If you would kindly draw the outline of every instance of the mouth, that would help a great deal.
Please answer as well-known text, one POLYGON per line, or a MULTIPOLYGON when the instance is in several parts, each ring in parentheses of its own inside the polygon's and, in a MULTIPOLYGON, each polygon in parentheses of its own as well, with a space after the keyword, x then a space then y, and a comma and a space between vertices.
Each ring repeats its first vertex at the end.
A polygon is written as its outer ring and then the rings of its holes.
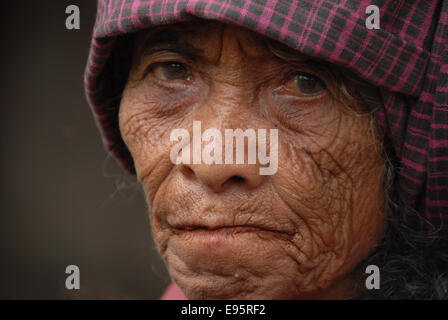
POLYGON ((227 225, 210 227, 204 226, 190 226, 182 226, 174 227, 173 230, 174 234, 181 235, 214 236, 212 235, 219 236, 217 235, 226 236, 235 236, 239 234, 253 233, 262 234, 269 234, 275 236, 285 237, 290 238, 296 234, 294 232, 290 232, 270 229, 264 227, 248 225, 227 225))
POLYGON ((172 229, 172 238, 169 242, 172 247, 177 251, 182 250, 191 250, 190 254, 194 256, 203 256, 208 257, 212 256, 229 257, 233 255, 237 252, 245 251, 248 245, 254 246, 256 242, 265 248, 265 242, 270 244, 284 242, 288 243, 292 241, 296 233, 281 231, 264 227, 249 225, 225 225, 209 227, 210 226, 198 226, 190 225, 188 226, 180 226, 172 229))

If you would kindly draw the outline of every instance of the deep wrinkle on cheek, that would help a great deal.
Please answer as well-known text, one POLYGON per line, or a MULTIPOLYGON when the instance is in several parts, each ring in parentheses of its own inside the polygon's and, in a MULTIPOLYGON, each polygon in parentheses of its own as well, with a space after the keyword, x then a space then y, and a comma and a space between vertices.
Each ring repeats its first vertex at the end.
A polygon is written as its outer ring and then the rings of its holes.
POLYGON ((134 159, 136 169, 137 177, 144 187, 149 206, 151 204, 155 194, 174 166, 166 155, 169 154, 169 138, 170 128, 177 125, 181 125, 182 118, 172 119, 172 117, 161 117, 155 116, 153 108, 157 108, 156 101, 150 104, 141 101, 141 95, 138 87, 130 87, 124 94, 119 115, 120 127, 124 140, 134 159))
MULTIPOLYGON (((320 182, 321 186, 315 184, 316 190, 336 192, 333 196, 325 196, 318 192, 313 198, 312 196, 313 192, 306 188, 306 184, 302 185, 303 190, 307 190, 307 198, 311 196, 311 201, 308 202, 313 212, 319 212, 319 209, 333 207, 332 209, 338 212, 343 211, 352 211, 351 204, 353 201, 352 192, 359 192, 360 187, 355 184, 355 181, 362 181, 367 170, 377 168, 373 171, 373 175, 381 176, 381 171, 377 164, 381 162, 381 158, 375 152, 375 144, 368 139, 360 139, 365 141, 363 142, 353 139, 347 139, 343 136, 335 135, 328 147, 321 147, 320 149, 311 151, 309 147, 305 147, 295 144, 282 148, 288 152, 286 158, 303 159, 309 158, 309 161, 300 161, 303 164, 285 171, 287 172, 293 171, 297 172, 300 177, 300 172, 312 174, 309 179, 304 179, 304 181, 311 181, 320 182), (346 210, 333 205, 324 205, 319 201, 319 197, 322 199, 339 199, 347 204, 346 210), (310 163, 310 166, 305 166, 305 163, 310 163)), ((340 119, 340 124, 337 128, 336 132, 350 132, 350 137, 359 137, 363 130, 348 130, 342 126, 351 122, 340 119)), ((295 194, 292 188, 278 194, 295 194)), ((291 179, 288 185, 293 188, 295 183, 301 183, 291 179)), ((305 204, 305 198, 299 198, 299 206, 305 204)), ((286 170, 283 167, 280 174, 286 170)), ((352 128, 356 128, 357 123, 351 123, 356 126, 352 128)), ((291 206, 297 208, 297 204, 291 206)))

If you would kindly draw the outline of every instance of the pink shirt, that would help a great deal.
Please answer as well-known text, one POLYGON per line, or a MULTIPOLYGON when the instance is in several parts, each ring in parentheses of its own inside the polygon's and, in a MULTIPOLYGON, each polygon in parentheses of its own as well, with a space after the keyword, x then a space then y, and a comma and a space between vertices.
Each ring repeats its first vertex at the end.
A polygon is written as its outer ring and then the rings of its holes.
POLYGON ((184 294, 174 281, 172 282, 161 296, 160 300, 187 300, 187 299, 184 294))

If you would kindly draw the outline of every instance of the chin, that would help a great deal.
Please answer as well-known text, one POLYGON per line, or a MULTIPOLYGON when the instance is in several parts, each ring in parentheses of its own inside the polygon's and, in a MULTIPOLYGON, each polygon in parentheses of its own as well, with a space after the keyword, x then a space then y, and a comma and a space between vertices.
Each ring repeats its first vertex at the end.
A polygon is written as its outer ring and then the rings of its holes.
POLYGON ((312 291, 315 287, 305 285, 305 278, 297 270, 297 262, 292 259, 285 254, 286 243, 284 239, 278 239, 276 235, 266 234, 262 232, 252 231, 235 233, 218 231, 219 234, 193 234, 189 231, 185 234, 172 236, 167 242, 166 249, 163 256, 171 276, 189 299, 293 299, 299 297, 302 291, 312 291))

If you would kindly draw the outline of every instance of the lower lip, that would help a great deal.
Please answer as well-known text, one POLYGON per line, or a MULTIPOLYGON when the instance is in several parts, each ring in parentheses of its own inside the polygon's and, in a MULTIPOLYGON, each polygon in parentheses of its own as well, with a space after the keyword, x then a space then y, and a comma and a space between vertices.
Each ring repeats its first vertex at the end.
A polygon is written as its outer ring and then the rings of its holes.
POLYGON ((217 243, 229 242, 231 240, 236 240, 239 238, 256 235, 263 235, 276 238, 280 237, 285 239, 290 237, 288 234, 280 232, 274 231, 253 227, 237 226, 239 227, 225 227, 214 229, 202 229, 202 228, 190 230, 180 229, 175 229, 175 234, 183 237, 187 237, 196 241, 208 243, 208 244, 217 243))

